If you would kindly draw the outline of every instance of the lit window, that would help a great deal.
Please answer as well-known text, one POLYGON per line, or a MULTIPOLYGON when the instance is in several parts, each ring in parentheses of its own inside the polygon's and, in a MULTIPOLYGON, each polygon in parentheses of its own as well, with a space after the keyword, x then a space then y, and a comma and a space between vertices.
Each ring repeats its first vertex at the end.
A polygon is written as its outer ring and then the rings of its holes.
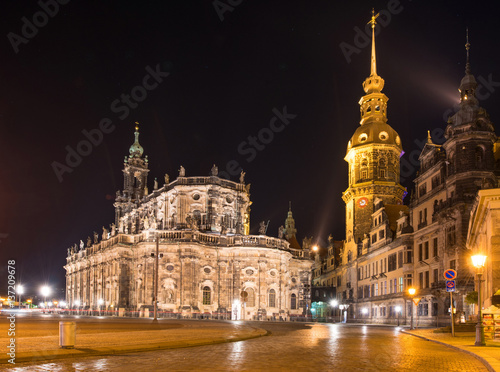
POLYGON ((274 289, 270 289, 268 298, 269 297, 268 301, 269 303, 269 307, 276 307, 276 293, 274 289))
POLYGON ((211 303, 211 291, 210 287, 206 286, 203 289, 203 305, 210 305, 211 303))

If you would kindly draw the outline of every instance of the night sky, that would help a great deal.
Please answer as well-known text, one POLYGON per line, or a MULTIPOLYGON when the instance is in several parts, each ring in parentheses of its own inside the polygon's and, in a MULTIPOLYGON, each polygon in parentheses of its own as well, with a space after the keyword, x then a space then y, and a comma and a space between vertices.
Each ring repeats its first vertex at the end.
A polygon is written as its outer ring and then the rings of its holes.
MULTIPOLYGON (((290 200, 300 240, 309 235, 324 243, 329 234, 339 240, 344 238, 344 205, 340 195, 347 187, 346 145, 360 122, 358 101, 364 93, 361 84, 370 72, 370 46, 359 35, 370 18, 371 7, 382 12, 377 43, 378 74, 385 79, 384 93, 389 97, 388 123, 400 134, 406 154, 403 185, 411 191, 416 159, 428 129, 443 128, 459 97, 457 89, 465 70, 465 28, 469 27, 472 71, 482 86, 481 105, 489 111, 494 124, 500 116, 500 64, 498 16, 491 1, 370 1, 293 0, 273 1, 124 1, 90 2, 75 0, 47 8, 52 15, 44 16, 41 5, 35 1, 3 1, 1 5, 0 82, 0 153, 3 164, 0 168, 0 290, 4 294, 7 281, 7 260, 16 259, 16 280, 25 284, 31 293, 44 283, 63 288, 66 248, 114 221, 113 195, 123 186, 123 159, 133 141, 134 121, 140 121, 140 141, 150 161, 149 190, 156 176, 162 185, 165 172, 175 179, 182 164, 187 176, 208 175, 214 162, 221 171, 241 165, 251 186, 252 212, 252 233, 257 233, 259 221, 270 220, 268 235, 275 236, 286 217, 290 200), (85 138, 84 130, 94 134, 102 121, 108 122, 107 133, 94 136, 95 145, 83 149, 89 154, 78 159, 58 178, 53 168, 55 161, 65 166, 68 147, 74 150, 85 138), (285 105, 289 121, 276 132, 270 132, 270 122, 277 111, 283 115, 285 105), (132 98, 126 111, 123 99, 133 91, 140 103, 132 98), (158 81, 143 79, 154 70, 158 81), (260 137, 264 139, 251 146, 249 137, 260 137), (32 22, 41 26, 36 29, 25 24, 32 22), (141 89, 145 81, 150 90, 141 89)), ((433 134, 436 142, 444 141, 438 130, 433 134)))

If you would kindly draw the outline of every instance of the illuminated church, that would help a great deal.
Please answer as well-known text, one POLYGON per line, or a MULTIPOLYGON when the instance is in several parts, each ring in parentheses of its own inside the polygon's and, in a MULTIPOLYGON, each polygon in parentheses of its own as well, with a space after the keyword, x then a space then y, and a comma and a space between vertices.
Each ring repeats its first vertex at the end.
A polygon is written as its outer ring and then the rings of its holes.
POLYGON ((289 319, 306 314, 312 262, 298 244, 292 244, 296 234, 288 227, 286 241, 281 228, 279 238, 267 236, 265 227, 261 226, 258 235, 250 235, 250 184, 245 183, 243 171, 238 182, 220 178, 215 164, 208 176, 188 176, 181 165, 177 179, 172 180, 166 174, 161 188, 155 178, 152 193, 147 189, 148 159, 139 141, 139 132, 136 126, 135 140, 125 158, 123 170, 124 182, 123 190, 117 192, 115 202, 115 222, 101 233, 68 249, 66 272, 66 300, 71 308, 87 311, 102 309, 116 315, 151 316, 156 293, 160 317, 176 316, 191 317, 203 315, 237 319, 289 319))
MULTIPOLYGON (((445 287, 444 271, 451 268, 457 272, 456 291, 453 297, 454 306, 458 319, 468 318, 472 313, 472 306, 465 302, 466 294, 474 290, 474 280, 470 262, 470 252, 465 245, 471 209, 478 190, 496 187, 495 162, 498 140, 488 114, 479 105, 475 92, 477 85, 469 63, 469 46, 467 41, 467 61, 465 75, 459 87, 461 101, 459 110, 449 119, 445 132, 446 141, 443 145, 433 144, 430 134, 419 158, 420 170, 415 179, 415 192, 408 206, 402 204, 406 191, 400 184, 400 157, 404 154, 401 140, 395 129, 388 124, 387 97, 383 92, 384 80, 377 72, 375 41, 376 15, 371 18, 372 31, 371 74, 363 83, 365 94, 359 101, 361 116, 360 125, 348 143, 345 160, 348 164, 348 187, 342 197, 346 205, 346 237, 340 249, 334 249, 333 238, 324 255, 316 255, 313 270, 312 296, 323 287, 334 288, 337 304, 342 305, 342 317, 351 321, 365 321, 397 324, 410 316, 413 310, 420 324, 447 325, 450 321, 450 298, 445 287), (411 287, 415 288, 418 306, 413 307, 407 291, 411 287)), ((333 314, 334 308, 323 305, 317 309, 324 315, 333 314)))

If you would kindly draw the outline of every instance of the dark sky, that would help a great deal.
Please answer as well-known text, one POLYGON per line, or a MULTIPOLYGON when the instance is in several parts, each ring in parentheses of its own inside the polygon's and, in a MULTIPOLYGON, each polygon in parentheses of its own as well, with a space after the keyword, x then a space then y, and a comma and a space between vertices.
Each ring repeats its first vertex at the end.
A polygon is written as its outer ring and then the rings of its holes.
MULTIPOLYGON (((180 164, 186 168, 187 176, 208 175, 213 162, 223 171, 231 160, 239 163, 252 187, 252 233, 257 231, 259 220, 271 220, 268 235, 276 236, 291 201, 300 241, 305 235, 325 240, 330 233, 339 240, 344 238, 344 206, 341 195, 347 186, 347 168, 344 159, 347 143, 359 124, 359 98, 364 94, 361 84, 369 74, 370 48, 354 41, 358 28, 364 30, 372 7, 383 12, 377 42, 378 73, 386 80, 384 92, 389 98, 389 124, 400 134, 406 154, 407 175, 417 171, 410 158, 419 153, 419 140, 425 139, 427 129, 446 127, 444 118, 458 101, 457 87, 464 74, 466 25, 470 30, 472 71, 484 86, 481 103, 489 112, 494 122, 500 115, 500 65, 498 15, 491 1, 399 1, 340 1, 322 0, 244 1, 230 0, 235 6, 219 16, 212 1, 118 1, 96 2, 74 0, 48 8, 53 16, 44 16, 37 1, 3 1, 1 5, 0 82, 0 153, 3 164, 0 168, 0 290, 7 284, 6 260, 16 259, 16 278, 35 292, 42 283, 63 287, 66 248, 114 221, 113 196, 122 186, 122 161, 133 141, 133 122, 141 122, 141 142, 150 161, 150 190, 155 177, 162 181, 165 172, 176 178, 180 164), (107 117, 115 130, 105 135, 60 182, 53 169, 53 162, 65 164, 68 146, 74 150, 85 137, 82 130, 93 131, 107 117), (112 103, 133 91, 139 94, 148 68, 170 74, 127 114, 112 103), (285 105, 289 115, 296 115, 282 131, 267 137, 274 109, 282 112, 285 105), (237 148, 249 149, 248 137, 260 134, 267 143, 255 151, 254 159, 237 148), (339 45, 357 49, 347 59, 339 45), (39 24, 36 31, 24 25, 27 21, 39 24)), ((411 190, 411 175, 402 183, 411 190)))

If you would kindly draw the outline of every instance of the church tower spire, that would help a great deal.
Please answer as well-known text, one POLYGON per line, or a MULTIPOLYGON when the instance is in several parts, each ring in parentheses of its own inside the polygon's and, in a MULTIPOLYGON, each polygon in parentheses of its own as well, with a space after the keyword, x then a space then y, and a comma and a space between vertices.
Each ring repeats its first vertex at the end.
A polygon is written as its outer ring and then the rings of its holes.
POLYGON ((476 106, 478 105, 478 101, 475 94, 476 89, 478 84, 477 83, 474 76, 471 72, 470 60, 470 56, 469 52, 470 48, 468 28, 466 30, 466 42, 465 46, 466 52, 466 60, 465 75, 460 84, 459 90, 461 98, 461 105, 476 106))
POLYGON ((373 9, 369 23, 372 29, 372 46, 371 51, 370 74, 363 82, 363 89, 366 94, 359 100, 361 116, 360 124, 348 144, 345 160, 349 163, 349 188, 343 193, 343 198, 346 205, 346 238, 349 243, 352 239, 356 243, 362 240, 365 234, 369 233, 372 221, 371 216, 375 211, 375 206, 382 205, 374 200, 381 201, 383 205, 394 204, 401 204, 405 189, 399 184, 400 170, 400 156, 402 152, 401 140, 398 134, 387 122, 387 106, 388 98, 382 91, 385 81, 377 72, 377 66, 375 42, 375 34, 376 20, 379 15, 373 9))
POLYGON ((284 235, 287 240, 289 240, 296 237, 296 233, 297 231, 295 227, 295 220, 294 220, 291 208, 291 200, 289 203, 289 209, 285 223, 284 235))
POLYGON ((381 93, 385 83, 384 79, 377 74, 375 39, 375 27, 377 23, 376 20, 379 15, 372 10, 372 15, 371 20, 367 23, 371 25, 372 31, 371 67, 370 74, 363 83, 363 88, 366 94, 359 102, 361 113, 361 118, 360 125, 373 121, 385 122, 388 120, 386 115, 388 98, 385 94, 381 93))
POLYGON ((143 196, 147 194, 147 176, 149 172, 148 165, 148 160, 147 156, 143 157, 144 150, 139 141, 139 123, 135 122, 134 142, 129 149, 129 156, 125 157, 123 173, 124 173, 124 184, 123 195, 133 201, 142 199, 143 196))

